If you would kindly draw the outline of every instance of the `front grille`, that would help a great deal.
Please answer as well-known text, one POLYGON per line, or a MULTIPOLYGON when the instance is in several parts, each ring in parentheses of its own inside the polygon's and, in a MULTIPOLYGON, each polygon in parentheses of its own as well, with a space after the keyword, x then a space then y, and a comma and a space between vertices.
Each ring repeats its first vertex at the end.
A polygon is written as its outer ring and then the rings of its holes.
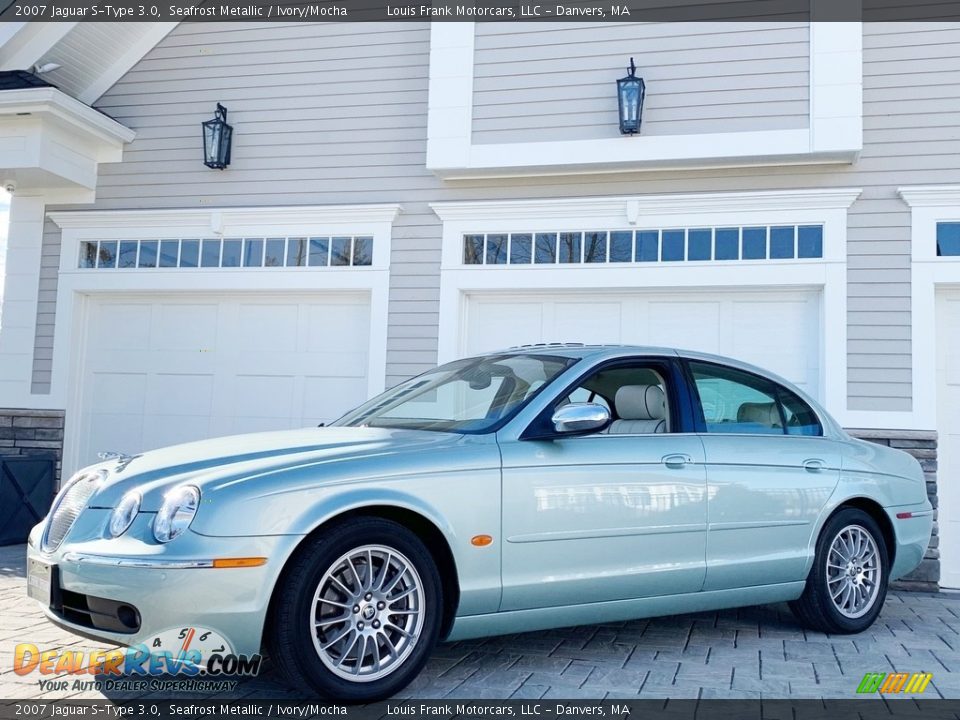
POLYGON ((103 477, 101 473, 86 473, 69 482, 61 491, 55 500, 51 509, 42 541, 42 549, 46 552, 50 552, 56 549, 60 544, 93 494, 99 486, 103 477))

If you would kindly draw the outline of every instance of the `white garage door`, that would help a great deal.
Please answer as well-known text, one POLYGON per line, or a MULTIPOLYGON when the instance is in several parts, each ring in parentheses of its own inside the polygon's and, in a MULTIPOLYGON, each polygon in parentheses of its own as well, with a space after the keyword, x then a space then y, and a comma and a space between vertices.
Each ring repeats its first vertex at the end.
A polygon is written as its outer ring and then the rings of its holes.
POLYGON ((236 433, 300 427, 331 420, 366 399, 370 310, 368 294, 261 295, 251 293, 230 296, 193 294, 98 298, 90 301, 80 385, 79 464, 95 461, 97 452, 108 449, 132 453, 176 443, 236 433))
POLYGON ((941 293, 938 298, 937 321, 937 398, 939 438, 938 443, 938 511, 941 559, 941 583, 943 587, 960 588, 960 401, 960 289, 941 293))
POLYGON ((536 342, 618 343, 667 346, 717 353, 748 361, 781 374, 816 397, 820 388, 820 292, 815 290, 761 291, 711 290, 701 292, 561 293, 539 294, 471 294, 468 299, 467 323, 461 345, 463 355, 536 342))

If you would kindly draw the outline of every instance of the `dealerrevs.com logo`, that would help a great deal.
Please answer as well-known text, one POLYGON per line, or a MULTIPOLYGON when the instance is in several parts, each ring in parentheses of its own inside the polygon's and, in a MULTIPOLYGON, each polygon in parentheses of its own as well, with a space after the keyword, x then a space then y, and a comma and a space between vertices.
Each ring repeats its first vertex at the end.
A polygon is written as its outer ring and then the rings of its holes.
POLYGON ((895 672, 893 673, 866 673, 856 692, 862 694, 879 693, 883 694, 910 693, 923 693, 933 677, 932 673, 915 673, 895 672))
POLYGON ((227 689, 221 679, 233 676, 254 676, 259 673, 262 657, 258 655, 239 655, 234 653, 225 639, 216 631, 194 627, 169 629, 132 647, 104 650, 42 650, 33 643, 21 643, 15 646, 13 669, 17 675, 25 676, 36 672, 40 677, 41 689, 49 690, 82 689, 74 686, 78 682, 85 685, 95 682, 99 685, 106 683, 115 690, 172 690, 179 689, 220 691, 227 689), (72 686, 69 680, 49 677, 64 675, 96 675, 95 680, 75 681, 72 686), (151 679, 171 676, 180 678, 163 682, 151 679), (186 681, 190 687, 182 687, 186 681))

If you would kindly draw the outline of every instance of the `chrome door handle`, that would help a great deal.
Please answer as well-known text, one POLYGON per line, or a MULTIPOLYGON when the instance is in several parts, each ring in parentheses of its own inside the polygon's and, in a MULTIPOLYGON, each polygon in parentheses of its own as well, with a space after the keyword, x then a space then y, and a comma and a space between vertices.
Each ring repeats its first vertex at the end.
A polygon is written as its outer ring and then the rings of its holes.
POLYGON ((677 469, 682 468, 688 463, 692 463, 692 459, 690 456, 683 454, 671 454, 663 457, 662 462, 669 468, 677 469))
POLYGON ((815 459, 808 459, 803 462, 803 466, 807 471, 812 472, 818 472, 825 468, 825 462, 822 460, 813 458, 815 459))

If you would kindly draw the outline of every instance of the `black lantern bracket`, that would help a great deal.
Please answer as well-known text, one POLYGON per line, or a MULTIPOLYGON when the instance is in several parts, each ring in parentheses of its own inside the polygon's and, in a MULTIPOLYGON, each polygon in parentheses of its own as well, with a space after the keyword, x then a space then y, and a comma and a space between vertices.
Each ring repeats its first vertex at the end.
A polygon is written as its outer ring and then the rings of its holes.
POLYGON ((619 125, 621 134, 628 135, 638 134, 641 126, 643 105, 645 97, 645 83, 643 79, 636 76, 636 66, 631 56, 627 76, 617 80, 617 88, 619 115, 619 125))
POLYGON ((208 167, 215 169, 225 169, 231 162, 232 126, 227 123, 227 108, 218 102, 217 104, 214 118, 202 123, 204 150, 204 164, 208 167))

